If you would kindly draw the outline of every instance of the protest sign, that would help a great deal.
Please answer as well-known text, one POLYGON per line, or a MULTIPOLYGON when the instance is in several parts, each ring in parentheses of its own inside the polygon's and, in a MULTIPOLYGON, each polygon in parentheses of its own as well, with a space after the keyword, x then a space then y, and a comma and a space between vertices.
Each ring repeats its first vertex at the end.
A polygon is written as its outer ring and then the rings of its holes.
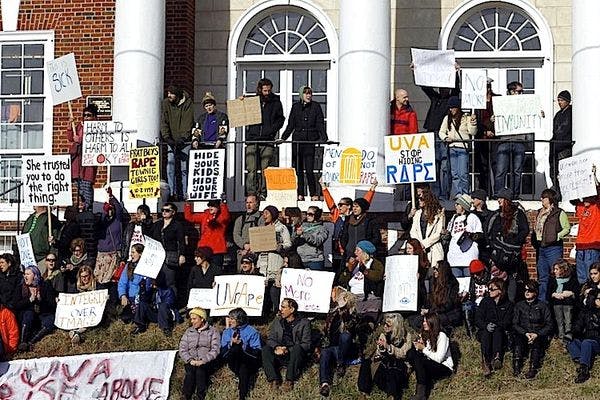
POLYGON ((3 399, 60 399, 64 400, 87 399, 167 399, 172 397, 169 388, 170 379, 174 364, 176 351, 149 351, 147 352, 134 352, 87 354, 30 359, 13 360, 3 364, 0 386, 3 399))
POLYGON ((134 199, 155 198, 160 196, 160 177, 159 146, 152 146, 150 147, 136 148, 130 150, 129 163, 130 198, 134 199))
POLYGON ((56 155, 52 156, 22 156, 22 170, 24 203, 29 205, 68 206, 72 205, 71 178, 71 164, 69 155, 56 155))
POLYGON ((145 276, 155 280, 166 258, 166 253, 161 243, 145 235, 144 236, 144 250, 135 269, 136 274, 145 276))
POLYGON ((280 210, 287 207, 297 207, 297 178, 294 168, 283 168, 269 167, 263 171, 266 181, 267 197, 264 203, 275 206, 280 210))
POLYGON ((130 153, 133 147, 134 137, 130 131, 124 130, 122 122, 112 121, 84 121, 84 134, 82 146, 82 166, 100 166, 104 165, 123 166, 128 166, 130 153))
POLYGON ((395 255, 386 257, 386 277, 384 289, 382 308, 382 312, 401 311, 417 311, 418 278, 417 274, 418 270, 418 256, 414 255, 395 255))
POLYGON ((46 71, 50 85, 50 89, 53 101, 53 105, 57 105, 65 102, 79 98, 82 96, 75 59, 74 53, 70 53, 46 63, 46 71))
POLYGON ((392 184, 426 182, 434 182, 436 179, 435 156, 435 149, 434 132, 425 133, 384 136, 385 154, 385 164, 386 184, 392 184))
POLYGON ((214 296, 214 304, 211 310, 210 316, 223 316, 228 314, 232 309, 240 307, 245 310, 249 316, 261 316, 263 307, 265 287, 265 278, 261 276, 241 275, 222 275, 215 277, 214 296))
POLYGON ((221 199, 223 191, 225 168, 225 149, 211 149, 209 150, 191 150, 189 156, 188 181, 188 200, 193 201, 204 201, 221 199))
POLYGON ((277 244, 275 228, 273 224, 270 225, 257 227, 249 227, 249 239, 250 247, 254 253, 266 251, 270 251, 277 250, 278 245, 277 244))
POLYGON ((495 117, 495 133, 497 136, 502 135, 511 135, 518 134, 533 133, 542 129, 541 103, 539 97, 534 94, 524 94, 522 95, 496 96, 492 97, 493 108, 495 117))
POLYGON ((563 200, 572 200, 579 199, 590 196, 596 196, 597 191, 592 170, 594 163, 589 154, 584 154, 559 160, 558 171, 558 177, 560 190, 563 200))
POLYGON ((350 147, 342 147, 329 145, 324 147, 322 175, 324 182, 333 185, 370 185, 376 177, 377 157, 377 147, 368 147, 361 149, 350 147))
POLYGON ((64 293, 59 293, 55 317, 55 326, 64 330, 70 330, 96 326, 101 322, 108 297, 108 289, 98 290, 72 294, 64 293))
MULTIPOLYGON (((189 294, 187 308, 191 309, 195 307, 199 307, 204 309, 209 310, 215 307, 216 293, 214 288, 207 289, 205 288, 191 288, 189 294)), ((263 281, 263 287, 264 285, 264 279, 263 281)))
POLYGON ((246 97, 242 100, 238 99, 231 100, 227 100, 227 112, 229 119, 230 128, 259 124, 262 122, 262 117, 260 101, 260 96, 249 96, 251 97, 246 97))
POLYGON ((456 75, 454 50, 431 50, 411 48, 412 60, 414 68, 414 76, 415 84, 419 86, 454 88, 456 83, 456 75))
POLYGON ((462 69, 461 102, 461 107, 471 109, 486 109, 487 83, 487 71, 484 69, 462 69))
POLYGON ((29 233, 24 233, 16 236, 16 240, 19 253, 20 263, 23 266, 37 265, 35 258, 29 233))
POLYGON ((468 293, 469 291, 469 289, 471 277, 458 277, 457 280, 459 284, 459 293, 468 293))
POLYGON ((291 298, 297 301, 299 307, 298 311, 304 312, 329 313, 332 286, 335 273, 330 272, 288 268, 283 268, 281 279, 281 301, 285 298, 291 298))

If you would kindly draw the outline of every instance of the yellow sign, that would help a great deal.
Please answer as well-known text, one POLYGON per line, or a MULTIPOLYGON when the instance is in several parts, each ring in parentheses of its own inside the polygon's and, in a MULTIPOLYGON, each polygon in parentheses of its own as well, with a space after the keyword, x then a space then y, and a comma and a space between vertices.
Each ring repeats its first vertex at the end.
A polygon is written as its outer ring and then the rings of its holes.
POLYGON ((143 198, 155 198, 160 196, 160 175, 159 148, 157 145, 152 147, 146 147, 131 149, 130 152, 129 174, 130 188, 130 198, 140 199, 143 198))

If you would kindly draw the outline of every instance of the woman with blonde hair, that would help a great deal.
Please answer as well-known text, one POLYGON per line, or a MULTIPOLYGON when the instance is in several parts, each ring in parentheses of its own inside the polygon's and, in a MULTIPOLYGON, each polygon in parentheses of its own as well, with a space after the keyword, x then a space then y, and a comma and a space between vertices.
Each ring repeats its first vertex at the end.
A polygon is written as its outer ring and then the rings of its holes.
MULTIPOLYGON (((97 282, 94 276, 92 268, 84 264, 77 272, 76 289, 75 293, 80 293, 85 292, 92 291, 96 290, 96 286, 97 282)), ((80 328, 73 330, 69 331, 69 336, 71 340, 72 345, 76 345, 80 343, 82 339, 82 335, 88 328, 80 328)))

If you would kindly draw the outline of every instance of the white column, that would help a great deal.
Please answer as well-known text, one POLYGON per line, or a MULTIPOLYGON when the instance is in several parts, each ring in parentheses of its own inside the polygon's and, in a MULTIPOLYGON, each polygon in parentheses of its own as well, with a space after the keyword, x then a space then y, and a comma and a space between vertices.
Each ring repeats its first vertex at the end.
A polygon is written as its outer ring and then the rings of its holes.
POLYGON ((600 136, 595 133, 598 117, 597 102, 600 91, 600 75, 598 75, 598 65, 600 65, 600 25, 597 20, 600 13, 600 0, 577 0, 572 3, 572 71, 573 91, 572 95, 573 101, 573 140, 576 141, 573 151, 574 155, 593 152, 597 154, 591 159, 600 160, 600 136))
POLYGON ((342 145, 352 145, 361 147, 374 146, 379 148, 378 163, 379 167, 378 176, 383 176, 383 137, 389 130, 389 106, 391 55, 390 0, 374 0, 366 1, 344 0, 340 2, 339 87, 339 116, 338 125, 339 139, 342 145))
POLYGON ((0 6, 2 18, 2 29, 4 32, 15 31, 17 30, 18 15, 19 15, 20 0, 1 0, 0 6))

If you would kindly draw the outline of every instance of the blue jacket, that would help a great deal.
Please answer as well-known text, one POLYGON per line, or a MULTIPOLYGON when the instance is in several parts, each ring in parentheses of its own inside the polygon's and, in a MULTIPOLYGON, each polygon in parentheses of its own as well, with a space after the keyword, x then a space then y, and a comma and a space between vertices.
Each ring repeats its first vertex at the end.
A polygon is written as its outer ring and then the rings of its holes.
POLYGON ((169 308, 173 308, 175 304, 175 295, 173 289, 169 287, 153 287, 153 280, 146 277, 141 277, 145 279, 145 285, 144 289, 140 294, 140 301, 143 301, 149 304, 167 304, 169 308))
POLYGON ((131 299, 135 298, 139 293, 141 280, 145 278, 145 277, 134 273, 131 280, 128 278, 126 269, 124 269, 120 277, 118 284, 118 295, 120 299, 124 295, 131 299))
MULTIPOLYGON (((242 349, 244 353, 252 357, 257 358, 261 350, 262 346, 260 335, 254 327, 248 324, 239 327, 240 337, 242 341, 242 349)), ((223 332, 221 338, 221 356, 227 359, 231 352, 232 347, 231 342, 232 337, 235 330, 232 328, 226 328, 223 332)))

